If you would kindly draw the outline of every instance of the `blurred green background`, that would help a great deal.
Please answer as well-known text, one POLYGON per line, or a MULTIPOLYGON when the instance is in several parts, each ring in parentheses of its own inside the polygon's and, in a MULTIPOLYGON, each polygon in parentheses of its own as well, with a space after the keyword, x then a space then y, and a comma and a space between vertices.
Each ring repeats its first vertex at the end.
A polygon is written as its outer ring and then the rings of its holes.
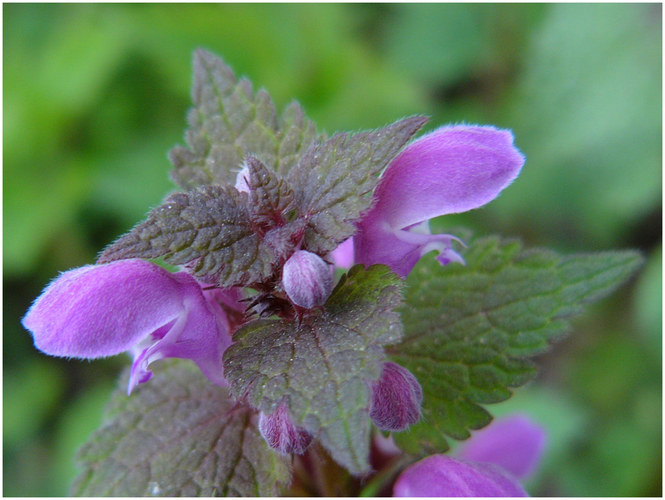
POLYGON ((236 72, 269 90, 279 108, 296 97, 320 128, 328 132, 378 127, 408 114, 430 114, 430 129, 449 122, 489 123, 512 129, 528 161, 519 179, 486 209, 435 221, 439 227, 464 224, 480 234, 496 233, 523 238, 527 246, 548 246, 563 252, 595 251, 616 248, 640 248, 647 259, 644 268, 630 283, 575 322, 575 332, 541 360, 540 377, 508 402, 492 407, 496 414, 524 410, 549 429, 550 441, 542 469, 527 485, 533 495, 614 496, 661 496, 662 338, 661 6, 657 4, 526 4, 162 5, 4 4, 3 347, 4 496, 64 496, 75 473, 74 451, 100 423, 102 409, 125 357, 87 363, 49 358, 38 353, 19 322, 30 303, 59 271, 94 262, 97 252, 136 223, 175 186, 168 179, 167 149, 182 141, 191 79, 192 50, 203 46, 223 56, 236 72))

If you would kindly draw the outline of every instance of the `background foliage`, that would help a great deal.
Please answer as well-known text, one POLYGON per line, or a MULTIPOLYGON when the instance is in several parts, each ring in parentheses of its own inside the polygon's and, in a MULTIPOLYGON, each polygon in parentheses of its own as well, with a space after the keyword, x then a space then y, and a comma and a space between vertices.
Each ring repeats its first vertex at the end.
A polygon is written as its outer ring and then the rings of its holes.
POLYGON ((322 130, 330 132, 383 126, 403 116, 421 113, 433 116, 429 127, 451 122, 490 123, 513 129, 527 160, 522 176, 488 208, 434 222, 441 228, 464 224, 479 234, 499 233, 522 238, 526 246, 547 246, 563 252, 640 248, 648 261, 637 278, 575 323, 575 334, 540 359, 541 376, 509 401, 492 407, 496 415, 522 409, 549 429, 550 440, 543 468, 527 487, 534 495, 617 496, 659 495, 661 491, 662 213, 661 144, 661 14, 659 4, 417 5, 82 5, 4 4, 3 347, 4 494, 26 496, 64 495, 74 475, 74 452, 97 426, 125 357, 90 363, 47 358, 37 353, 19 322, 31 301, 57 272, 93 262, 101 249, 144 217, 175 185, 168 181, 166 152, 182 139, 189 96, 192 51, 201 45, 221 55, 237 72, 269 90, 280 109, 295 96, 322 130))

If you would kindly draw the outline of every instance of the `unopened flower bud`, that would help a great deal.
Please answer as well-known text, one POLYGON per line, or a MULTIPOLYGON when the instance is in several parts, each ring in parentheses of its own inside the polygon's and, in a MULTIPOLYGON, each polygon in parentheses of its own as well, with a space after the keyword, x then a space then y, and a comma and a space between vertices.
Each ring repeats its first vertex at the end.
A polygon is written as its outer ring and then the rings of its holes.
POLYGON ((325 303, 333 288, 333 269, 322 258, 315 254, 304 250, 298 250, 285 263, 283 269, 282 285, 290 300, 298 306, 309 309, 325 303))
POLYGON ((270 447, 278 451, 282 454, 303 454, 312 440, 312 436, 305 430, 294 425, 289 417, 287 408, 285 404, 281 403, 273 413, 269 415, 261 413, 259 417, 259 431, 270 447))
POLYGON ((389 431, 402 431, 419 420, 423 395, 422 389, 418 381, 408 370, 393 362, 386 362, 383 366, 383 370, 379 379, 371 384, 372 400, 369 415, 379 429, 389 431))

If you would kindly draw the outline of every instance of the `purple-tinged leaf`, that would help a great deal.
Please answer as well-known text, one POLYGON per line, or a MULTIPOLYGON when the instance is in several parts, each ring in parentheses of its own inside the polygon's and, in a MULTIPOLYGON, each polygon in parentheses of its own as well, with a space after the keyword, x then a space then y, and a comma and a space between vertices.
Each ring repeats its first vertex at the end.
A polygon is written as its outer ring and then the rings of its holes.
POLYGON ((358 265, 342 278, 323 308, 311 309, 299 322, 279 320, 260 320, 247 324, 234 334, 234 343, 226 352, 224 359, 225 373, 235 396, 246 399, 252 406, 268 414, 272 413, 282 404, 286 405, 294 425, 301 427, 319 440, 336 461, 355 474, 367 473, 371 423, 368 415, 371 397, 369 383, 379 377, 385 358, 383 346, 400 341, 402 328, 399 316, 392 310, 400 304, 400 280, 384 266, 374 266, 367 270, 358 265))
POLYGON ((164 362, 156 370, 152 383, 139 387, 130 398, 123 394, 128 375, 123 376, 120 388, 114 394, 102 426, 79 451, 78 460, 83 470, 72 485, 71 494, 78 496, 255 496, 275 496, 291 481, 288 460, 267 445, 257 429, 258 415, 247 406, 239 406, 229 397, 228 389, 212 385, 195 369, 183 363, 164 362))
POLYGON ((303 248, 321 255, 331 251, 355 232, 354 222, 372 205, 372 193, 378 182, 379 175, 410 139, 428 119, 419 115, 401 120, 381 129, 353 134, 340 133, 308 149, 297 164, 289 172, 288 179, 294 191, 297 211, 308 222, 305 234, 303 248))
POLYGON ((218 284, 223 287, 246 285, 265 280, 273 274, 279 262, 279 255, 290 253, 294 246, 292 235, 300 230, 296 224, 275 228, 262 235, 255 232, 246 193, 240 193, 230 186, 214 186, 201 187, 186 193, 176 193, 167 198, 163 205, 154 209, 145 221, 137 226, 106 249, 99 258, 100 263, 129 258, 154 258, 161 257, 170 264, 186 265, 194 275, 200 277, 204 281, 218 284))
POLYGON ((245 178, 249 199, 252 222, 262 231, 266 231, 274 227, 285 225, 291 217, 289 213, 293 208, 294 197, 293 192, 288 183, 277 174, 271 171, 255 157, 249 156, 245 163, 245 178))

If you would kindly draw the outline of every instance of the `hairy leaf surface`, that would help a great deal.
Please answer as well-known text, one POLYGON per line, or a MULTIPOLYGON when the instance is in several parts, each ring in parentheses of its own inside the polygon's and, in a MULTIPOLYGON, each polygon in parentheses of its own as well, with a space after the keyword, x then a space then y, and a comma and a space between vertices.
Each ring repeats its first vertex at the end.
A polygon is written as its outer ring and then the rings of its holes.
POLYGON ((381 129, 353 134, 341 133, 309 149, 296 166, 290 170, 288 179, 293 187, 298 211, 308 222, 305 234, 304 246, 310 251, 321 254, 329 252, 355 232, 354 221, 372 205, 372 193, 378 182, 380 174, 408 141, 428 119, 419 115, 401 120, 381 129))
MULTIPOLYGON (((249 189, 250 207, 253 221, 262 228, 268 228, 284 224, 289 217, 289 211, 293 209, 294 195, 287 181, 283 179, 277 174, 271 171, 255 157, 251 156, 246 160, 247 171, 246 178, 249 189)), ((294 212, 292 218, 296 217, 294 212)))
POLYGON ((523 250, 518 242, 489 238, 474 241, 465 253, 466 266, 450 265, 441 267, 431 254, 422 259, 408 277, 404 306, 400 309, 406 330, 403 342, 389 349, 390 358, 407 368, 418 378, 424 389, 423 415, 421 421, 404 433, 394 435, 397 441, 405 450, 415 453, 440 452, 448 448, 445 435, 458 439, 469 438, 469 429, 478 429, 490 423, 491 415, 480 405, 505 400, 511 395, 510 389, 520 386, 534 376, 536 368, 529 358, 547 351, 549 344, 569 331, 568 318, 581 312, 584 305, 602 298, 628 278, 640 264, 642 258, 635 252, 612 252, 563 256, 547 250, 523 250))
POLYGON ((270 415, 281 401, 285 401, 295 422, 317 437, 335 460, 356 475, 368 471, 370 424, 368 410, 370 398, 368 382, 378 378, 385 357, 383 346, 400 341, 402 329, 399 316, 392 310, 400 304, 399 280, 386 266, 372 266, 368 271, 357 265, 338 285, 322 310, 314 310, 299 323, 279 320, 261 320, 250 323, 234 334, 234 343, 226 352, 224 358, 225 372, 234 395, 246 398, 251 405, 270 415))
POLYGON ((190 363, 170 360, 159 364, 150 383, 140 386, 129 398, 125 393, 127 373, 115 394, 107 412, 105 423, 79 451, 78 459, 83 471, 72 485, 72 494, 79 496, 275 496, 290 482, 290 473, 287 459, 270 449, 255 427, 256 413, 247 406, 239 406, 229 397, 228 389, 214 386, 190 363))
POLYGON ((197 50, 194 55, 194 80, 192 88, 193 107, 188 114, 189 128, 185 135, 187 147, 179 146, 172 149, 169 156, 175 168, 171 173, 173 180, 183 188, 189 190, 201 185, 233 183, 242 163, 249 154, 254 155, 270 168, 281 173, 286 173, 301 155, 317 138, 314 124, 305 117, 299 104, 294 102, 285 109, 282 116, 278 118, 271 98, 265 90, 260 90, 254 95, 251 82, 245 78, 238 80, 231 69, 217 56, 204 50, 197 50))
POLYGON ((195 275, 225 287, 251 284, 271 276, 278 262, 278 250, 270 244, 275 239, 281 245, 289 245, 288 230, 297 230, 291 226, 279 229, 275 235, 260 235, 254 232, 246 193, 237 192, 232 186, 201 186, 190 192, 172 194, 163 204, 152 211, 146 220, 107 248, 102 254, 98 262, 103 263, 125 258, 154 258, 161 257, 170 264, 187 264, 195 275))

